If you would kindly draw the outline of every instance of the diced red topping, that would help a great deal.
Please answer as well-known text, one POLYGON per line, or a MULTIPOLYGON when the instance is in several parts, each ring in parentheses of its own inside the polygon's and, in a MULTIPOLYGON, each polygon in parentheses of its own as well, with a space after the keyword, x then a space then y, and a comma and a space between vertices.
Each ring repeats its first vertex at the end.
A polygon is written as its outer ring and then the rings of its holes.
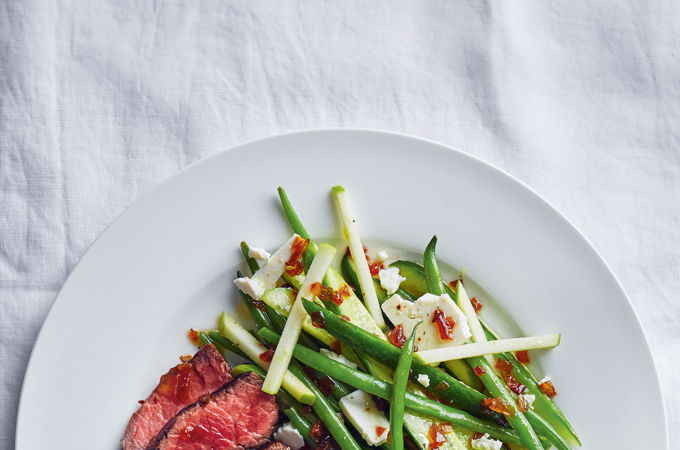
POLYGON ((406 337, 403 330, 403 326, 399 324, 392 329, 388 334, 388 339, 392 345, 402 348, 406 340, 406 337))
POLYGON ((473 370, 474 372, 477 376, 481 376, 486 373, 484 369, 480 366, 476 366, 473 370))
POLYGON ((341 352, 341 341, 337 340, 334 340, 331 344, 330 348, 331 348, 332 351, 338 354, 342 353, 341 352))
POLYGON ((512 391, 518 395, 524 392, 526 388, 523 384, 510 375, 506 376, 506 383, 508 388, 512 391))
POLYGON ((384 427, 380 426, 376 426, 375 429, 377 436, 379 437, 383 435, 387 429, 384 427))
POLYGON ((325 430, 321 422, 316 422, 318 423, 313 424, 310 429, 310 436, 314 441, 318 442, 325 434, 325 430))
POLYGON ((328 326, 326 322, 325 317, 321 311, 316 311, 310 314, 310 315, 313 326, 317 327, 318 328, 324 329, 328 326))
POLYGON ((342 304, 343 300, 342 296, 339 292, 335 291, 331 288, 323 285, 319 282, 311 284, 310 290, 312 294, 325 302, 331 302, 337 305, 342 304))
POLYGON ((439 424, 432 423, 429 428, 428 433, 428 438, 429 444, 428 446, 429 450, 436 449, 442 446, 446 442, 446 438, 438 425, 439 424))
POLYGON ((368 265, 369 269, 370 272, 372 276, 376 276, 378 275, 380 270, 384 268, 384 262, 382 261, 374 261, 369 257, 368 252, 368 250, 365 246, 363 249, 364 251, 364 255, 368 265))
POLYGON ((320 391, 325 395, 329 395, 332 393, 336 386, 335 382, 328 376, 324 375, 316 381, 316 383, 320 391))
POLYGON ((188 331, 187 335, 189 340, 195 345, 199 345, 200 343, 200 339, 199 332, 193 328, 188 331))
POLYGON ((482 303, 475 297, 469 298, 475 312, 479 312, 482 308, 483 307, 482 303))
POLYGON ((285 267, 286 273, 291 276, 295 276, 302 273, 303 269, 302 255, 307 248, 309 244, 309 240, 297 236, 291 245, 291 255, 287 262, 286 260, 285 267))
POLYGON ((345 284, 337 291, 340 295, 341 297, 346 298, 350 297, 351 293, 351 289, 350 289, 349 285, 345 284))
POLYGON ((529 408, 529 405, 527 401, 524 397, 520 395, 517 399, 517 404, 518 408, 522 413, 526 413, 529 408))
POLYGON ((502 358, 498 358, 495 364, 495 367, 498 371, 503 377, 503 378, 507 377, 511 374, 513 367, 511 363, 502 358))
POLYGON ((514 414, 514 410, 511 405, 509 405, 502 399, 498 397, 492 398, 486 398, 482 401, 482 405, 490 410, 501 414, 507 417, 512 417, 514 414))
POLYGON ((526 364, 530 363, 530 359, 529 354, 527 350, 524 350, 515 352, 517 358, 521 363, 526 364))
POLYGON ((342 304, 344 300, 343 296, 341 295, 339 291, 334 291, 333 296, 331 301, 336 305, 338 305, 338 306, 342 304))
POLYGON ((259 310, 264 311, 266 310, 266 305, 263 301, 254 299, 249 297, 248 300, 249 302, 259 310))
POLYGON ((557 394, 556 390, 551 380, 547 380, 539 384, 539 387, 542 392, 546 395, 551 398, 555 397, 557 394))
POLYGON ((185 363, 192 359, 192 355, 183 355, 179 358, 181 362, 185 363))
POLYGON ((269 364, 272 360, 274 355, 274 350, 267 350, 259 355, 259 359, 264 362, 269 364))
POLYGON ((381 261, 377 261, 375 262, 371 262, 369 265, 369 270, 371 275, 374 276, 378 276, 379 272, 384 268, 384 263, 381 261))
POLYGON ((138 404, 143 405, 145 402, 145 400, 138 400, 138 404))
POLYGON ((344 320, 349 322, 350 320, 350 318, 348 316, 344 315, 340 315, 339 317, 344 320))
POLYGON ((458 282, 464 283, 463 282, 462 278, 458 278, 460 279, 451 280, 453 281, 449 282, 449 287, 453 290, 455 291, 457 287, 458 282))
POLYGON ((443 340, 449 341, 453 339, 453 328, 455 327, 455 323, 451 317, 445 315, 442 309, 436 308, 433 314, 432 321, 435 325, 438 331, 439 337, 443 340))

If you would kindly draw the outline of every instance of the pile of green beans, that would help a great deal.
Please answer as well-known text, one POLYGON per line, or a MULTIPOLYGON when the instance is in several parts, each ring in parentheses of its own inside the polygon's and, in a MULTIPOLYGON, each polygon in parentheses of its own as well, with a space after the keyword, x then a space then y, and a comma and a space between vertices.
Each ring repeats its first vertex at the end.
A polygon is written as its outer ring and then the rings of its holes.
MULTIPOLYGON (((506 385, 496 373, 490 362, 483 356, 466 359, 471 368, 481 368, 476 371, 483 384, 491 395, 501 399, 511 409, 511 413, 505 417, 512 427, 517 431, 524 446, 531 450, 542 450, 543 446, 534 428, 538 430, 560 450, 568 450, 569 446, 550 425, 532 411, 527 411, 526 415, 517 408, 514 397, 506 385)), ((424 267, 429 289, 432 294, 441 295, 445 293, 445 288, 438 265, 436 255, 436 247, 437 239, 435 235, 427 245, 424 255, 424 267)))
MULTIPOLYGON (((520 444, 519 436, 513 431, 497 425, 489 421, 475 417, 467 413, 423 396, 404 391, 405 408, 409 410, 455 424, 476 432, 487 433, 510 444, 520 444)), ((299 344, 294 349, 293 356, 302 363, 317 370, 321 371, 355 388, 389 401, 392 397, 392 384, 379 380, 368 374, 332 360, 299 344)), ((280 336, 271 330, 264 328, 257 333, 271 343, 276 344, 280 336)))

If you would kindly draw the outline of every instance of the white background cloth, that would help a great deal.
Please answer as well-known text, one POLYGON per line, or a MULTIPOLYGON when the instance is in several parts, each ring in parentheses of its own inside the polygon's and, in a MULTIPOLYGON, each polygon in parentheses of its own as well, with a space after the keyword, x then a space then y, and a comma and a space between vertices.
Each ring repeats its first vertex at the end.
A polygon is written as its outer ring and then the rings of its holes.
MULTIPOLYGON (((100 232, 141 193, 195 161, 241 142, 292 130, 327 127, 364 127, 406 132, 453 145, 502 168, 529 184, 571 219, 605 257, 631 297, 654 351, 667 403, 673 440, 680 439, 680 162, 680 3, 672 1, 563 2, 339 1, 328 2, 250 1, 76 1, 0 0, 0 449, 13 447, 16 410, 25 365, 40 325, 65 278, 100 232)), ((594 382, 604 383, 615 374, 593 373, 594 382)))

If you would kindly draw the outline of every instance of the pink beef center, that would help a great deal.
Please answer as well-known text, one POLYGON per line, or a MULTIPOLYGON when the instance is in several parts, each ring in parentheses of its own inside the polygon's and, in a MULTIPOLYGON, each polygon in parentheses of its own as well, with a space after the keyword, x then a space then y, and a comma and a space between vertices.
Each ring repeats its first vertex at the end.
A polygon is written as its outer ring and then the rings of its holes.
POLYGON ((236 383, 233 388, 213 397, 209 402, 201 407, 194 408, 179 416, 160 446, 165 449, 183 449, 190 450, 247 448, 260 446, 267 441, 278 418, 278 409, 273 396, 261 392, 261 382, 251 383, 244 380, 236 383))

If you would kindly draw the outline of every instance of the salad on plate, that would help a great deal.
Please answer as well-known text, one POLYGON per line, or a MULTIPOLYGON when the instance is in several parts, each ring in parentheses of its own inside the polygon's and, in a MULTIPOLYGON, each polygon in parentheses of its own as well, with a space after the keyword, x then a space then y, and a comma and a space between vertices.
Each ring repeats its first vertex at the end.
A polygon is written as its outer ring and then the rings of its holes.
POLYGON ((537 378, 529 367, 530 352, 558 347, 560 334, 503 338, 483 318, 483 303, 467 293, 463 276, 453 280, 444 279, 436 253, 437 237, 432 237, 418 260, 394 259, 384 250, 374 252, 363 245, 347 190, 339 185, 330 190, 342 226, 343 252, 332 245, 313 241, 282 187, 278 192, 284 214, 294 234, 272 253, 240 242, 248 273, 237 272, 234 283, 251 320, 241 320, 225 312, 219 314, 215 329, 190 330, 189 336, 200 348, 196 354, 181 357, 182 362, 162 376, 158 386, 131 417, 122 441, 122 449, 230 449, 263 448, 278 450, 307 448, 356 450, 380 447, 386 450, 431 450, 568 449, 582 445, 575 431, 553 399, 558 394, 550 377, 537 378))

